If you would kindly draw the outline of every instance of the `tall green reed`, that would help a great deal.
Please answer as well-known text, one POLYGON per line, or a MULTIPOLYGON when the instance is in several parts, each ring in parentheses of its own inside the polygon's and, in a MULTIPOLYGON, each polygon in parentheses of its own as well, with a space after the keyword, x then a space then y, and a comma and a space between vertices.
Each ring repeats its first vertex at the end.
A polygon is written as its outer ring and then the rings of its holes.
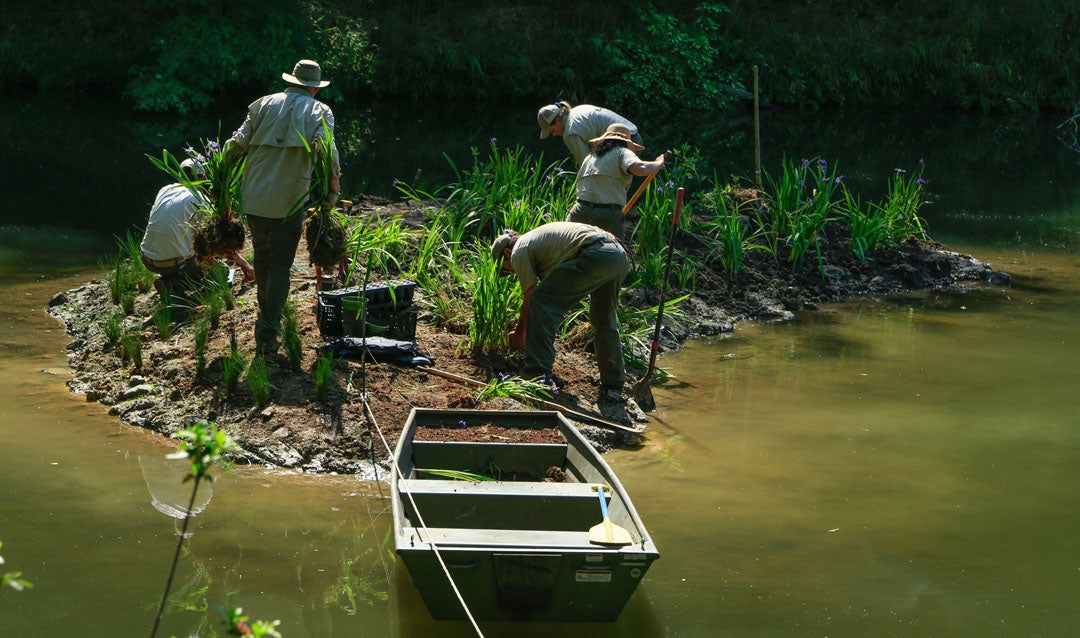
POLYGON ((482 246, 475 246, 470 254, 471 276, 465 284, 470 295, 473 316, 468 328, 470 346, 477 351, 505 351, 509 345, 509 327, 517 315, 522 303, 522 294, 516 278, 511 276, 504 276, 501 266, 503 261, 492 259, 489 251, 482 246))
POLYGON ((137 328, 133 328, 123 333, 120 342, 121 359, 124 361, 131 361, 136 370, 142 368, 143 361, 142 354, 142 348, 143 338, 141 330, 137 328))
POLYGON ((167 289, 161 295, 159 304, 152 316, 154 324, 158 332, 160 339, 165 340, 171 339, 174 334, 173 323, 173 309, 171 295, 167 289))
POLYGON ((124 314, 115 310, 111 310, 106 313, 102 323, 102 330, 107 344, 115 348, 120 342, 123 332, 123 324, 124 314))
POLYGON ((889 234, 892 241, 900 242, 912 236, 926 237, 925 223, 918 213, 925 202, 923 195, 923 188, 928 182, 923 177, 925 165, 921 159, 918 168, 914 174, 910 174, 904 169, 896 168, 890 180, 886 196, 882 205, 886 217, 889 221, 889 234))
POLYGON ((239 380, 247 364, 246 360, 240 352, 235 332, 230 333, 229 351, 222 357, 222 378, 226 395, 231 395, 236 391, 239 380))
POLYGON ((258 407, 264 407, 269 403, 272 386, 269 380, 269 374, 265 359, 262 355, 258 355, 253 358, 248 366, 247 372, 245 376, 245 380, 258 407))
POLYGON ((298 371, 302 368, 303 342, 299 330, 299 324, 295 302, 291 299, 286 302, 283 312, 282 323, 282 342, 291 370, 298 371))
POLYGON ((316 390, 316 395, 319 401, 325 404, 329 399, 330 384, 332 377, 334 357, 332 351, 328 350, 320 352, 316 360, 314 375, 316 390))
POLYGON ((207 362, 206 357, 208 341, 210 330, 209 320, 205 314, 201 314, 196 316, 193 326, 193 345, 195 360, 195 372, 197 376, 202 376, 206 369, 207 362))
POLYGON ((702 201, 711 214, 703 220, 693 225, 691 232, 708 247, 705 265, 718 263, 731 280, 735 280, 745 267, 745 254, 754 251, 768 251, 769 242, 761 242, 767 232, 762 226, 756 224, 747 216, 741 214, 738 205, 729 197, 727 188, 714 177, 711 190, 703 194, 702 201))

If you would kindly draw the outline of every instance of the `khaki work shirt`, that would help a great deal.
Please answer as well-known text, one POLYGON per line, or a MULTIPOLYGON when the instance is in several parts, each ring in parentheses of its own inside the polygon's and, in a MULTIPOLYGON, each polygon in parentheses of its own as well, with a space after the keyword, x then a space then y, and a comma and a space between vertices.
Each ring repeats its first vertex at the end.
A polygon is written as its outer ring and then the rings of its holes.
POLYGON ((598 238, 609 233, 591 225, 572 222, 559 221, 543 225, 520 236, 511 253, 510 262, 518 278, 523 291, 527 290, 537 283, 543 275, 559 264, 574 257, 586 246, 596 242, 598 238))
POLYGON ((629 171, 629 167, 642 160, 632 151, 622 147, 614 147, 601 157, 591 154, 587 155, 578 172, 576 186, 577 198, 595 204, 613 204, 621 207, 625 205, 633 176, 629 171))
POLYGON ((571 152, 575 159, 575 164, 580 167, 590 151, 589 140, 597 138, 604 134, 610 124, 621 123, 629 128, 632 136, 639 135, 637 126, 624 117, 614 112, 604 108, 586 104, 573 107, 565 117, 564 115, 562 137, 565 144, 571 152))
MULTIPOLYGON (((324 137, 323 124, 324 120, 332 134, 334 126, 334 117, 331 108, 311 96, 305 88, 289 87, 282 92, 262 97, 249 105, 247 118, 230 141, 248 152, 241 191, 241 206, 246 214, 275 219, 283 218, 306 207, 310 193, 313 164, 311 154, 308 149, 316 139, 324 137)), ((332 149, 335 175, 340 174, 340 160, 336 142, 332 149)))

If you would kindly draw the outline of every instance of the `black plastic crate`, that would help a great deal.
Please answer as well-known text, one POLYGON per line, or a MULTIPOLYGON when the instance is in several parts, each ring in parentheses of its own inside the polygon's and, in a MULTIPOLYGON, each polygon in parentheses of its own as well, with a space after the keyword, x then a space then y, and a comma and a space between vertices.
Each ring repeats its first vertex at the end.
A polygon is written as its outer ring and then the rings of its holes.
MULTIPOLYGON (((368 311, 373 313, 402 311, 412 307, 413 294, 416 287, 414 282, 406 280, 393 281, 368 284, 363 290, 358 286, 328 291, 319 291, 318 302, 315 308, 318 326, 323 334, 329 336, 341 336, 347 334, 343 321, 350 312, 342 308, 351 301, 358 301, 362 295, 365 300, 368 311)), ((355 321, 355 311, 352 317, 347 317, 355 321)))
POLYGON ((320 292, 320 296, 315 307, 317 322, 321 332, 325 335, 330 336, 343 336, 342 311, 342 307, 340 303, 336 304, 331 303, 323 299, 320 292))
MULTIPOLYGON (((371 283, 364 287, 362 294, 366 301, 373 306, 389 305, 403 308, 411 305, 417 283, 406 280, 392 280, 387 282, 371 283)), ((319 297, 333 304, 340 305, 340 300, 346 298, 354 298, 361 295, 361 287, 355 286, 335 290, 319 292, 319 297)))
POLYGON ((378 309, 371 307, 360 319, 352 313, 345 312, 341 322, 345 336, 360 337, 366 321, 366 336, 371 337, 375 336, 410 342, 415 341, 416 326, 418 317, 418 309, 414 307, 402 309, 378 309))

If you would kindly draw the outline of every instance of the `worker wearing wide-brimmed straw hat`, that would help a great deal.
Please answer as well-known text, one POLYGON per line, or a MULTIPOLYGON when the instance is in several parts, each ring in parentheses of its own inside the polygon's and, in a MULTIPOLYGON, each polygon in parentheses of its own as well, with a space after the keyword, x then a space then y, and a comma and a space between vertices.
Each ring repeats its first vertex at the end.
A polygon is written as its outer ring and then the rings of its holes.
MULTIPOLYGON (((291 285, 290 272, 301 233, 311 187, 313 164, 310 151, 316 139, 324 137, 326 128, 333 135, 334 117, 329 106, 315 99, 316 92, 330 84, 321 78, 321 67, 314 60, 302 59, 296 63, 291 73, 282 73, 282 78, 290 84, 281 92, 262 97, 249 105, 246 119, 229 141, 229 145, 247 153, 247 157, 241 190, 241 204, 251 230, 259 312, 255 327, 255 340, 258 351, 265 354, 274 354, 280 344, 279 336, 282 315, 291 285)), ((333 173, 329 206, 334 206, 340 187, 339 182, 340 168, 338 151, 336 145, 332 147, 333 173)))
POLYGON ((576 184, 577 200, 568 213, 567 220, 597 226, 611 233, 620 239, 624 239, 624 215, 622 209, 627 203, 629 187, 634 176, 647 176, 661 170, 665 164, 665 155, 661 154, 652 161, 644 161, 635 154, 645 148, 641 144, 633 140, 630 129, 621 123, 613 123, 599 136, 588 141, 592 150, 585 158, 578 171, 576 184))
POLYGON ((567 101, 558 101, 539 108, 537 119, 541 132, 541 140, 553 135, 561 138, 574 157, 576 166, 580 166, 589 152, 588 141, 602 135, 611 124, 618 123, 628 127, 631 137, 638 145, 643 145, 637 126, 628 119, 608 109, 587 104, 572 107, 567 101))

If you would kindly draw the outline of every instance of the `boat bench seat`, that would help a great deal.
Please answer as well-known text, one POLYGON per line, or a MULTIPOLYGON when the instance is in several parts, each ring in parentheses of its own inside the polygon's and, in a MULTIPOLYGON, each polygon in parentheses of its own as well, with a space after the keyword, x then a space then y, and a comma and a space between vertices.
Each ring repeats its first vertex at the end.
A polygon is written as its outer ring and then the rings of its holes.
POLYGON ((521 529, 512 530, 502 529, 454 528, 430 527, 425 529, 406 528, 406 536, 415 537, 417 543, 427 542, 443 548, 458 547, 500 547, 520 549, 539 548, 547 550, 554 549, 582 549, 594 552, 606 549, 619 549, 608 546, 592 544, 589 540, 589 527, 580 530, 560 531, 521 529))
MULTIPOLYGON (((425 525, 432 528, 496 529, 507 530, 532 529, 548 531, 568 531, 587 530, 602 519, 597 493, 589 483, 524 482, 493 481, 489 482, 476 482, 445 480, 401 479, 398 484, 407 516, 419 525, 413 507, 413 501, 425 525)), ((604 497, 610 501, 611 495, 606 489, 604 497)))

